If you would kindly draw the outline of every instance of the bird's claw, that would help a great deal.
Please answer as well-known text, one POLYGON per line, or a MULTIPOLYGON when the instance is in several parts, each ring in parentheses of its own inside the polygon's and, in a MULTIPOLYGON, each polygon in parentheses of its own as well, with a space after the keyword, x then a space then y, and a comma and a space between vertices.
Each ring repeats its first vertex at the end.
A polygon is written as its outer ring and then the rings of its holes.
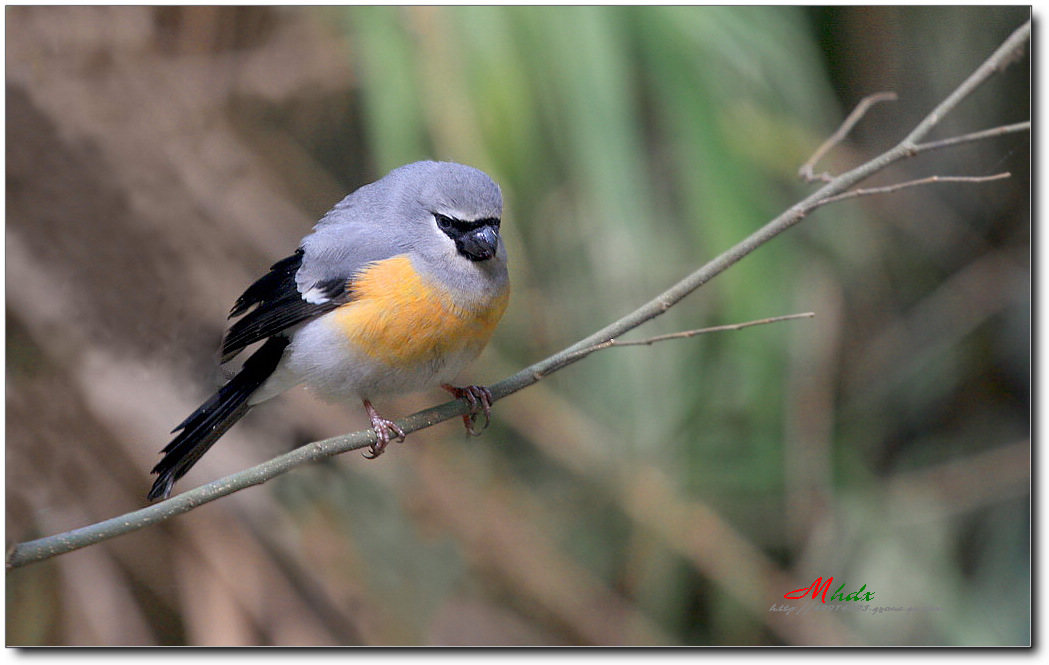
POLYGON ((381 417, 368 400, 363 402, 376 435, 376 442, 370 446, 369 450, 362 455, 367 459, 375 459, 383 453, 392 439, 402 443, 406 437, 406 433, 391 420, 381 417))
POLYGON ((458 399, 465 399, 470 407, 471 413, 462 416, 467 433, 472 436, 479 436, 491 423, 491 410, 494 399, 488 387, 474 385, 459 387, 444 383, 441 387, 458 399), (483 413, 485 420, 484 425, 479 432, 474 427, 478 413, 483 413))

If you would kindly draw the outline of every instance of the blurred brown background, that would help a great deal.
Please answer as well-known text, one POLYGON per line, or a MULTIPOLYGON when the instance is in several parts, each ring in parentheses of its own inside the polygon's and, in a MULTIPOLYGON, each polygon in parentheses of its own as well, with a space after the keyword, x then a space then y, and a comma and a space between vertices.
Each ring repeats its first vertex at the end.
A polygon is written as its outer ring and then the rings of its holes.
MULTIPOLYGON (((647 335, 807 310, 817 318, 641 348, 604 351, 497 405, 493 426, 479 439, 465 440, 456 422, 421 431, 373 464, 352 454, 294 472, 155 527, 7 573, 8 645, 1025 644, 1030 642, 1030 387, 1029 138, 1014 135, 922 157, 877 178, 880 184, 929 175, 1014 174, 1010 180, 980 185, 940 185, 827 207, 637 333, 647 335), (938 608, 934 611, 786 615, 768 609, 820 575, 877 592, 875 605, 938 608)), ((484 168, 503 185, 515 296, 492 347, 470 372, 470 380, 492 383, 634 309, 810 191, 793 173, 860 97, 890 88, 900 100, 877 108, 823 167, 842 170, 893 144, 1028 17, 1027 8, 495 8, 7 7, 6 480, 8 544, 63 531, 140 508, 166 434, 222 380, 213 363, 229 306, 257 274, 290 251, 324 211, 351 190, 414 158, 452 159, 484 168)), ((322 404, 300 389, 251 412, 180 484, 182 490, 242 469, 303 443, 367 426, 359 407, 322 404)), ((936 132, 941 137, 1029 119, 1029 64, 1025 56, 966 101, 936 132)), ((384 411, 403 415, 444 398, 428 393, 391 401, 384 411)))

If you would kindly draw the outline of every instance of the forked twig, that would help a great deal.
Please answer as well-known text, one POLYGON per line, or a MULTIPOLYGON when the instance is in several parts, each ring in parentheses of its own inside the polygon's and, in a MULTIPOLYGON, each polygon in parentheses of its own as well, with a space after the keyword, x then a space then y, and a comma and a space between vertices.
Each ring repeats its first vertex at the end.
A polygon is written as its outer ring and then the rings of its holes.
POLYGON ((896 192, 903 189, 922 185, 938 183, 981 183, 1005 179, 1011 177, 1009 171, 989 176, 932 176, 887 186, 868 188, 861 188, 833 196, 828 197, 822 201, 823 205, 851 198, 896 192))
POLYGON ((762 325, 797 319, 814 317, 816 313, 810 312, 773 317, 745 322, 676 332, 635 340, 621 340, 613 338, 586 348, 580 349, 564 357, 563 364, 548 370, 542 377, 564 366, 575 362, 593 353, 607 348, 649 345, 675 339, 685 339, 708 333, 734 331, 753 326, 762 325))
POLYGON ((638 340, 609 340, 604 348, 649 345, 668 340, 690 338, 698 335, 717 332, 735 331, 749 327, 805 318, 812 318, 816 315, 813 311, 767 318, 740 323, 723 325, 660 335, 638 340))
POLYGON ((1028 131, 1032 128, 1030 121, 1017 123, 998 127, 940 140, 913 145, 914 154, 935 150, 975 141, 1003 136, 1008 134, 1028 131))
POLYGON ((834 179, 827 171, 817 175, 813 173, 816 163, 828 152, 842 141, 852 129, 866 114, 875 104, 888 101, 894 101, 898 98, 895 92, 887 91, 870 95, 862 99, 837 130, 826 139, 813 154, 800 168, 798 175, 808 182, 818 181, 829 182, 834 179))

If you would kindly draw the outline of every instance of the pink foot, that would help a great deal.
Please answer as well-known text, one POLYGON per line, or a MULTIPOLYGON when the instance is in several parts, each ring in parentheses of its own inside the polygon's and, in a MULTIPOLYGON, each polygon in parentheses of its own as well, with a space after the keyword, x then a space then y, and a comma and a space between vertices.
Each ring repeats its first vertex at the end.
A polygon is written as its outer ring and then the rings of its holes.
POLYGON ((442 388, 450 393, 457 399, 466 399, 471 409, 471 413, 462 416, 467 433, 473 436, 478 436, 482 433, 474 429, 476 418, 479 412, 484 414, 486 420, 481 432, 489 426, 491 418, 491 409, 493 401, 493 397, 489 389, 483 386, 472 385, 463 387, 458 387, 447 384, 442 384, 442 388))
POLYGON ((368 459, 374 459, 381 455, 392 439, 403 442, 406 436, 403 430, 392 421, 380 416, 369 400, 364 399, 363 403, 371 422, 373 428, 376 434, 377 440, 363 456, 368 459))

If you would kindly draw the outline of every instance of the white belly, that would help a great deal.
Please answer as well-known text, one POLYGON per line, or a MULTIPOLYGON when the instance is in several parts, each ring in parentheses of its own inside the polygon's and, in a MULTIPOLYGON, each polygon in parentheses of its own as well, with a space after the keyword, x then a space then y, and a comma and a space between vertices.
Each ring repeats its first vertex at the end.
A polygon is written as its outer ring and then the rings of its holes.
POLYGON ((257 404, 299 384, 304 384, 326 400, 345 402, 388 394, 416 392, 452 382, 461 371, 478 356, 481 348, 470 348, 435 354, 420 362, 396 366, 374 358, 355 348, 333 322, 330 316, 324 316, 308 323, 296 332, 276 371, 250 399, 250 403, 257 404))

